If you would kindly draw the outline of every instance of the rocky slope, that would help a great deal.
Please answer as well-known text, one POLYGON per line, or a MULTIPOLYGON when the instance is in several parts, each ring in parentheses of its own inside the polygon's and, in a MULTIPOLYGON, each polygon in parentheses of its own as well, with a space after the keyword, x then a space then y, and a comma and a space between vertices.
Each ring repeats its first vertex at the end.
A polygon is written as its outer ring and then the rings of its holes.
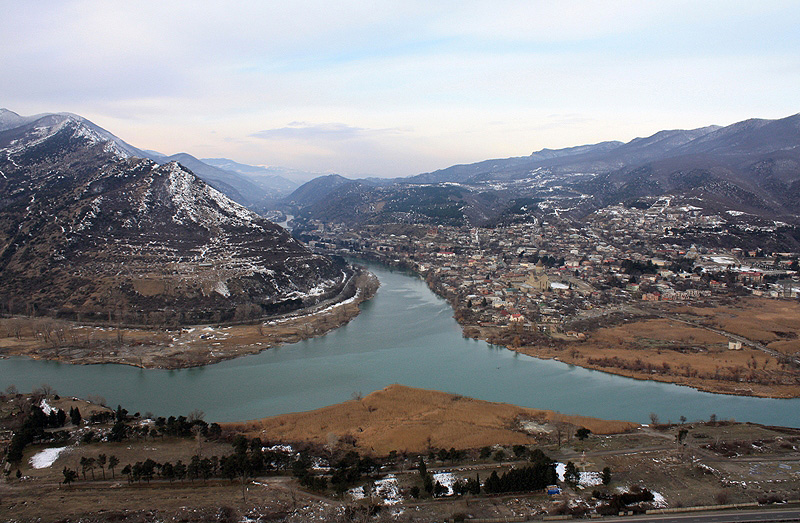
POLYGON ((13 313, 49 313, 57 316, 138 324, 164 324, 243 320, 302 307, 336 294, 350 274, 347 266, 311 253, 284 230, 235 203, 176 162, 159 165, 151 160, 135 157, 124 143, 82 118, 66 113, 30 119, 3 118, 5 128, 0 135, 0 309, 13 313))

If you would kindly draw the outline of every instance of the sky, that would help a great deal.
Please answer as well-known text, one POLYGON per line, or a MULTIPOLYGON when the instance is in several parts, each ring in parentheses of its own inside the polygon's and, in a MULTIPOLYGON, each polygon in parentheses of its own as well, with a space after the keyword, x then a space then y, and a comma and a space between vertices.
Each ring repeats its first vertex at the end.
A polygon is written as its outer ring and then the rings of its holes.
POLYGON ((0 0, 0 106, 24 115, 64 111, 80 114, 135 146, 168 154, 187 152, 198 157, 224 157, 255 165, 277 166, 348 176, 406 176, 485 159, 527 155, 536 150, 647 136, 660 130, 729 124, 749 118, 780 118, 800 112, 800 2, 792 1, 479 1, 330 1, 131 1, 0 0))

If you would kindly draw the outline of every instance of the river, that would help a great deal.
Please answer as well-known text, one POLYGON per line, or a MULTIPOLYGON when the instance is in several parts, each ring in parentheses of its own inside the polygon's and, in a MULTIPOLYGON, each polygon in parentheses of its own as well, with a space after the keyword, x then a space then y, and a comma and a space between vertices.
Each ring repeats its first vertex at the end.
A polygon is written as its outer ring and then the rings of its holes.
POLYGON ((110 406, 122 405, 130 411, 167 416, 185 414, 200 408, 208 421, 237 421, 317 408, 348 400, 355 394, 365 394, 394 383, 455 393, 475 398, 603 418, 648 422, 651 411, 663 421, 677 421, 681 415, 691 420, 703 420, 714 414, 721 419, 800 427, 800 399, 768 399, 710 394, 681 386, 631 379, 546 360, 539 360, 476 340, 463 338, 448 303, 431 292, 419 277, 378 264, 367 264, 383 284, 374 298, 362 305, 362 313, 350 323, 322 337, 199 368, 175 370, 146 370, 124 365, 73 365, 15 357, 0 360, 0 391, 12 383, 23 392, 47 382, 62 395, 102 395, 110 406))

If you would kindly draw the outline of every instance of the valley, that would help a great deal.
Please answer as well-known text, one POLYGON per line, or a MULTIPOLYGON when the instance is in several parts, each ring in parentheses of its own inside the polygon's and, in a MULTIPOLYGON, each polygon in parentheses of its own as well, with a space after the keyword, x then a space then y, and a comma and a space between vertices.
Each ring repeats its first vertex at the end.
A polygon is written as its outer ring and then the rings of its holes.
POLYGON ((325 175, 294 189, 274 171, 225 160, 141 151, 75 114, 16 117, 5 112, 0 136, 3 201, 0 210, 0 313, 0 369, 33 394, 21 396, 12 382, 3 396, 6 464, 0 504, 15 520, 50 519, 56 502, 67 519, 326 521, 590 517, 669 510, 749 509, 794 500, 800 369, 797 224, 792 170, 770 162, 774 154, 792 158, 798 118, 660 133, 627 143, 609 142, 463 166, 385 182, 325 175), (60 388, 81 389, 92 401, 58 397, 47 378, 60 388), (108 409, 106 397, 139 410, 108 409), (755 171, 771 180, 766 186, 749 183, 755 171), (90 418, 72 418, 76 405, 90 418), (254 209, 283 222, 277 226, 254 209), (169 415, 183 407, 189 416, 169 415))

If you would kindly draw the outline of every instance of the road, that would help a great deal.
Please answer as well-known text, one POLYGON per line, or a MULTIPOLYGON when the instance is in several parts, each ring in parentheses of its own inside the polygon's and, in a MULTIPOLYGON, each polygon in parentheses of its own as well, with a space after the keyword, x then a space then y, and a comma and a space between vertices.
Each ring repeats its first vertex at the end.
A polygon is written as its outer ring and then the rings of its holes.
POLYGON ((800 366, 800 358, 793 356, 789 356, 769 348, 765 345, 761 343, 727 331, 697 322, 679 318, 674 315, 665 314, 655 309, 635 306, 626 306, 627 310, 633 313, 650 314, 674 321, 679 322, 695 327, 704 329, 726 337, 732 340, 741 342, 741 344, 761 351, 775 358, 779 361, 788 356, 795 364, 800 366))
POLYGON ((645 522, 666 523, 680 523, 697 522, 701 523, 754 522, 763 522, 800 521, 800 507, 774 509, 770 508, 708 512, 679 513, 671 514, 655 514, 635 516, 611 517, 601 518, 603 523, 621 522, 628 523, 641 523, 645 522))

